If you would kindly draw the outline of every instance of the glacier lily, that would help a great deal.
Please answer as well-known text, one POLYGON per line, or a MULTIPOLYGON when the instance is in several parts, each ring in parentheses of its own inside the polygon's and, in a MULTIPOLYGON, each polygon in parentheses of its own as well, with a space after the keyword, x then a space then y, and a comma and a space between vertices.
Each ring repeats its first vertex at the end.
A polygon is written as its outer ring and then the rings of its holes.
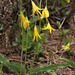
POLYGON ((50 30, 50 32, 51 34, 53 29, 55 32, 55 29, 51 27, 50 23, 48 23, 46 27, 42 28, 42 30, 48 30, 46 29, 50 30))
POLYGON ((27 17, 24 17, 23 13, 21 11, 20 13, 21 23, 21 27, 23 24, 24 29, 26 30, 29 26, 29 22, 27 17))
POLYGON ((70 50, 70 44, 69 42, 66 46, 62 46, 62 49, 60 49, 65 51, 63 52, 70 50))
POLYGON ((38 37, 39 38, 41 39, 41 38, 38 32, 36 25, 35 24, 34 31, 34 36, 33 41, 38 41, 38 37))
POLYGON ((43 8, 41 19, 44 19, 42 18, 46 17, 46 22, 47 20, 47 19, 49 16, 49 12, 46 6, 44 10, 43 8))
POLYGON ((70 0, 66 0, 68 4, 69 2, 70 4, 70 0))
POLYGON ((32 15, 30 15, 34 17, 35 12, 38 16, 39 13, 41 15, 40 11, 38 10, 43 10, 37 6, 36 5, 33 1, 31 1, 32 3, 32 15))

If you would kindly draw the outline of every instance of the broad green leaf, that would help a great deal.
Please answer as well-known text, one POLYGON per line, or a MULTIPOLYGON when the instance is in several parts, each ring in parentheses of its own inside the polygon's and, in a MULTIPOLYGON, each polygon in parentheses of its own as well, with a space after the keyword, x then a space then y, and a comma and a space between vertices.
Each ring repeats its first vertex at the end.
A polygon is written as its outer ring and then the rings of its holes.
POLYGON ((64 35, 63 34, 61 29, 59 29, 60 36, 64 35))
POLYGON ((34 16, 34 19, 33 16, 30 20, 30 24, 38 21, 39 19, 40 21, 40 17, 38 16, 34 16))
POLYGON ((38 68, 34 69, 31 71, 26 74, 28 75, 33 75, 45 72, 49 72, 53 70, 65 67, 69 66, 67 65, 69 64, 58 63, 58 64, 46 66, 42 66, 38 68))
POLYGON ((13 47, 14 46, 17 46, 18 44, 18 42, 12 42, 13 47))
POLYGON ((17 75, 19 75, 19 74, 16 68, 12 65, 10 63, 1 53, 0 56, 0 61, 3 65, 4 66, 5 66, 11 69, 15 72, 16 72, 17 75))
POLYGON ((0 24, 0 31, 4 29, 4 28, 3 24, 0 24))
POLYGON ((70 10, 66 11, 64 14, 65 16, 69 15, 70 11, 70 10))
POLYGON ((4 64, 5 62, 5 64, 10 62, 0 53, 0 62, 4 64))
POLYGON ((72 37, 71 35, 68 39, 68 42, 71 42, 72 37))
MULTIPOLYGON (((21 64, 20 64, 16 62, 10 62, 10 64, 16 68, 21 71, 21 64)), ((23 65, 22 67, 22 71, 24 75, 25 75, 25 69, 23 65)))
POLYGON ((9 63, 3 65, 11 69, 15 72, 16 72, 17 75, 19 75, 19 74, 16 67, 13 65, 9 63))
POLYGON ((62 7, 63 6, 65 6, 66 5, 65 0, 61 0, 62 7))
POLYGON ((62 41, 64 44, 65 45, 67 45, 68 41, 67 43, 67 39, 63 38, 62 41))
POLYGON ((55 11, 58 12, 59 11, 57 7, 55 7, 55 11))
POLYGON ((57 21, 57 24, 58 28, 59 28, 61 24, 60 25, 60 21, 57 21))
POLYGON ((44 59, 45 58, 41 57, 39 59, 40 61, 44 59))
POLYGON ((58 75, 54 72, 52 72, 52 75, 58 75))
POLYGON ((70 30, 69 29, 67 30, 63 33, 64 36, 68 34, 70 30))
POLYGON ((72 61, 65 58, 61 58, 58 60, 62 60, 66 62, 72 66, 74 69, 75 67, 75 62, 72 61))

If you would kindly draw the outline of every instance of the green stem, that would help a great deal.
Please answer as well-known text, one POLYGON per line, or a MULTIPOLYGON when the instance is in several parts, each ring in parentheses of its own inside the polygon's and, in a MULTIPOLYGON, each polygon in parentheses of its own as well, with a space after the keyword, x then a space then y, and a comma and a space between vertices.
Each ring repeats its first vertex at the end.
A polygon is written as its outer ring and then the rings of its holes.
POLYGON ((22 0, 20 0, 20 13, 22 10, 22 0))
MULTIPOLYGON (((27 38, 26 38, 25 67, 26 67, 27 47, 28 46, 28 29, 27 29, 27 38)), ((25 71, 25 74, 26 74, 26 71, 25 71)), ((25 70, 26 70, 26 69, 25 70)))
MULTIPOLYGON (((22 27, 22 45, 21 56, 21 70, 20 75, 22 75, 22 62, 23 50, 24 41, 23 34, 24 30, 23 32, 23 24, 22 27)), ((20 13, 22 10, 22 0, 20 0, 20 13)))
POLYGON ((2 71, 3 64, 2 63, 0 70, 0 75, 1 75, 1 71, 2 71))
POLYGON ((46 8, 47 6, 47 0, 46 1, 46 8))
POLYGON ((40 7, 39 2, 38 4, 38 0, 36 0, 38 6, 40 7))
POLYGON ((40 0, 40 9, 41 7, 42 0, 40 0))
MULTIPOLYGON (((24 42, 23 33, 24 35, 23 27, 22 25, 22 45, 21 56, 21 72, 22 70, 22 60, 23 52, 24 42)), ((19 74, 21 75, 21 73, 19 74)))
POLYGON ((31 71, 31 69, 32 69, 35 58, 36 54, 36 51, 34 51, 34 56, 32 62, 30 66, 30 70, 29 71, 31 71))
MULTIPOLYGON (((36 50, 34 50, 34 56, 32 62, 30 66, 30 70, 29 71, 31 71, 31 69, 32 69, 35 58, 38 47, 37 49, 38 44, 37 46, 36 44, 36 50)), ((36 43, 38 43, 37 41, 36 43)))
MULTIPOLYGON (((39 21, 39 31, 41 27, 41 18, 39 21)), ((41 4, 42 0, 40 0, 40 7, 41 9, 41 4)), ((40 34, 40 31, 39 32, 40 34)))
POLYGON ((41 28, 40 30, 41 26, 41 18, 39 21, 39 34, 40 32, 41 28))

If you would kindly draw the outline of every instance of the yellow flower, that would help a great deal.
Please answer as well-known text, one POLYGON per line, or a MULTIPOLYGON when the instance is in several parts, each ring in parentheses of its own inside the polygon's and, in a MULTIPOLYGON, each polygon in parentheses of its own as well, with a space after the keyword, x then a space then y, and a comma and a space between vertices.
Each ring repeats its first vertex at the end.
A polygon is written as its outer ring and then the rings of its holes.
POLYGON ((29 27, 29 22, 27 16, 25 19, 25 25, 23 26, 25 30, 29 27))
POLYGON ((20 16, 21 22, 21 26, 24 25, 25 25, 25 18, 22 12, 20 12, 20 16))
POLYGON ((65 51, 63 52, 70 50, 70 44, 69 42, 66 46, 62 46, 62 49, 60 49, 65 51))
POLYGON ((32 0, 32 12, 33 12, 31 16, 33 16, 34 18, 35 11, 37 15, 40 14, 40 15, 42 14, 38 11, 41 10, 43 10, 37 6, 36 5, 32 0))
POLYGON ((21 24, 22 27, 22 24, 25 30, 29 27, 29 22, 27 17, 25 18, 22 12, 20 12, 21 24))
POLYGON ((46 17, 46 22, 47 20, 47 19, 49 16, 49 12, 46 6, 44 10, 43 8, 41 19, 44 19, 42 18, 46 17))
POLYGON ((46 30, 49 29, 51 34, 52 30, 56 31, 55 30, 55 29, 51 27, 50 23, 48 23, 46 27, 42 28, 42 30, 46 30))
POLYGON ((34 40, 38 41, 38 38, 42 39, 41 38, 38 32, 36 25, 35 24, 34 31, 34 36, 33 41, 36 41, 34 40))
POLYGON ((70 0, 66 0, 68 4, 69 2, 70 4, 70 0))

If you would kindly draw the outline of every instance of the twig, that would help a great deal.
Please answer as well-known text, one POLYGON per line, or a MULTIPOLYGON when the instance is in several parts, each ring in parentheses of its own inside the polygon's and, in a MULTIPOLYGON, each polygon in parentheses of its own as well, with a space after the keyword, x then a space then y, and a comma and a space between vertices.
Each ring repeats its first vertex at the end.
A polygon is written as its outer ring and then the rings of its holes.
POLYGON ((75 42, 74 42, 69 45, 74 45, 75 43, 75 42))
POLYGON ((60 26, 59 27, 60 30, 62 26, 66 19, 66 18, 65 16, 60 26))
POLYGON ((58 42, 55 42, 47 44, 50 46, 51 45, 58 44, 58 42))
POLYGON ((75 21, 75 14, 74 16, 74 23, 75 21))

